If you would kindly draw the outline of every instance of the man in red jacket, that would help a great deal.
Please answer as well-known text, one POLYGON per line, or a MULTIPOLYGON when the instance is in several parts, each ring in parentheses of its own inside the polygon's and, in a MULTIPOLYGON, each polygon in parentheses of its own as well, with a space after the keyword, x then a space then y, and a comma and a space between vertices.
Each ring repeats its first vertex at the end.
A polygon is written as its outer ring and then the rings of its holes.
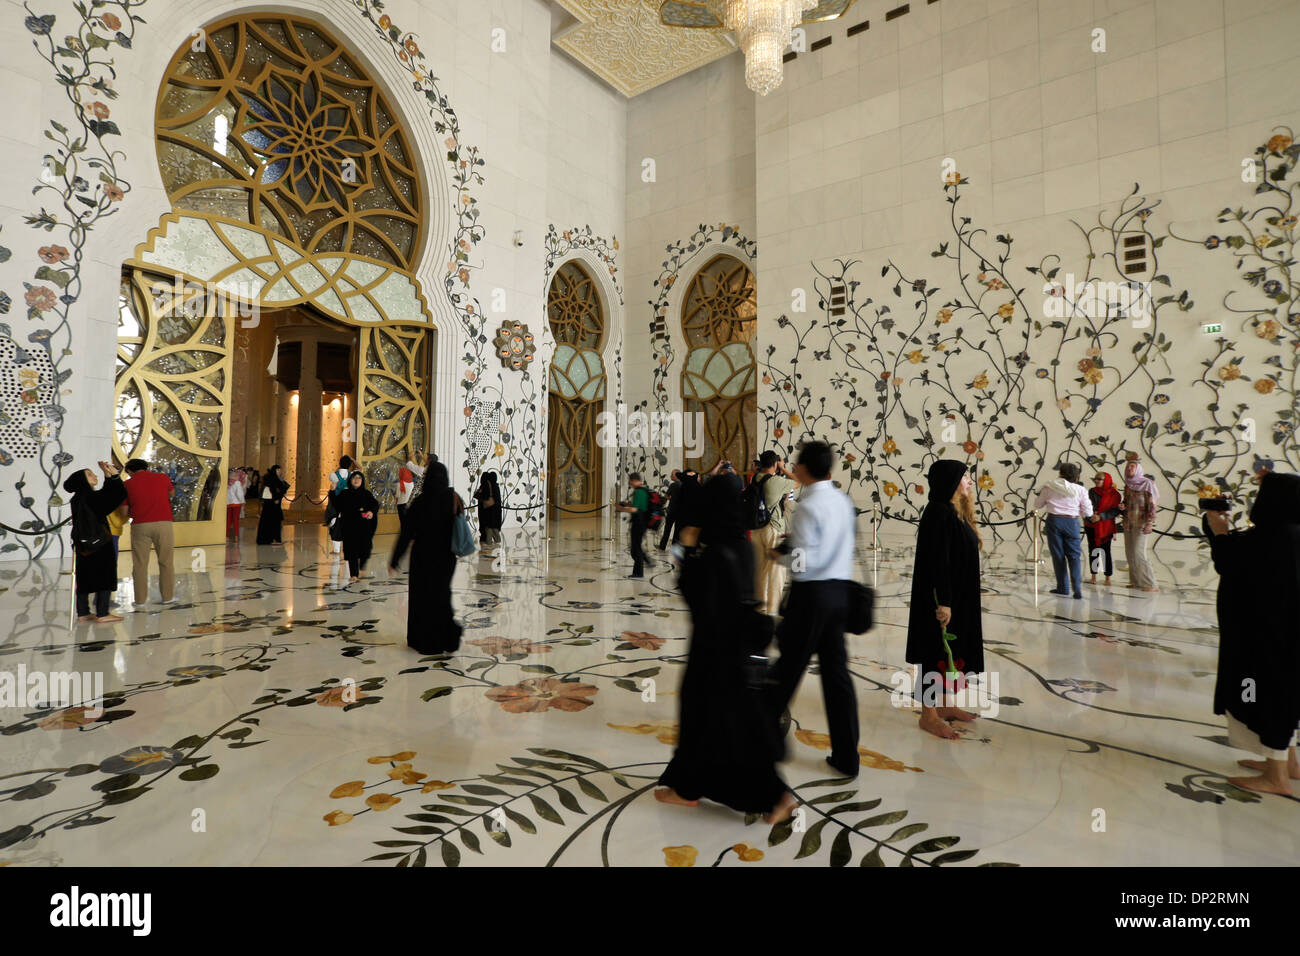
POLYGON ((126 484, 129 512, 132 521, 131 532, 134 596, 136 606, 144 606, 148 597, 148 575, 150 550, 157 552, 161 604, 174 604, 174 540, 171 501, 174 486, 167 475, 150 471, 148 463, 140 459, 132 459, 126 463, 126 470, 130 477, 126 484))

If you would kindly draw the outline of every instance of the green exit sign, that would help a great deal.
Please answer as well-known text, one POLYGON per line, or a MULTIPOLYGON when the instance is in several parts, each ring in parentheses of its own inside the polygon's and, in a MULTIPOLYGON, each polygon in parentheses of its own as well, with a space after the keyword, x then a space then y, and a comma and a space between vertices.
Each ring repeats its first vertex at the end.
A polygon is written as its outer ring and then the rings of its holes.
POLYGON ((1203 326, 1203 334, 1220 334, 1222 331, 1222 324, 1208 324, 1203 326))

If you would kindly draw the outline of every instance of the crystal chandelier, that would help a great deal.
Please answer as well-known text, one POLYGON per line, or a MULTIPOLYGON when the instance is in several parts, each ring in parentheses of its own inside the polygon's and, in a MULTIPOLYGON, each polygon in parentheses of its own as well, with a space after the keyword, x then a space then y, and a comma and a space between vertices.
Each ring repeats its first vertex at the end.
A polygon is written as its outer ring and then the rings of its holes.
POLYGON ((786 46, 790 43, 793 29, 802 19, 805 12, 818 6, 818 0, 721 0, 714 4, 720 7, 720 19, 726 28, 735 32, 746 59, 746 85, 755 92, 764 96, 777 88, 783 80, 783 59, 786 46))

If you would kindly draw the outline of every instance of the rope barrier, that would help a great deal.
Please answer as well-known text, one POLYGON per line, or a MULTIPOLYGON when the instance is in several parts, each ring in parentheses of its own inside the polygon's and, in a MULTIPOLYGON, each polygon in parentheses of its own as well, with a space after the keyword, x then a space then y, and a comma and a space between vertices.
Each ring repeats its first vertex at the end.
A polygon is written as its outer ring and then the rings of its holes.
POLYGON ((73 518, 70 516, 55 524, 47 526, 37 530, 27 530, 17 529, 0 522, 0 528, 9 533, 26 536, 35 536, 48 534, 53 532, 70 523, 73 518))

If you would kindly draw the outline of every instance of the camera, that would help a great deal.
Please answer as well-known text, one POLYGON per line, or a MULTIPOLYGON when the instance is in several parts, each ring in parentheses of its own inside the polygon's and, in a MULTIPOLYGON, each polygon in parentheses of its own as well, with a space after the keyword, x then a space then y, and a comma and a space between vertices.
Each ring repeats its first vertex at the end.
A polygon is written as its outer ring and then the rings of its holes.
POLYGON ((1198 501, 1200 510, 1205 511, 1225 512, 1230 510, 1232 506, 1231 499, 1225 496, 1220 497, 1202 498, 1198 501))

